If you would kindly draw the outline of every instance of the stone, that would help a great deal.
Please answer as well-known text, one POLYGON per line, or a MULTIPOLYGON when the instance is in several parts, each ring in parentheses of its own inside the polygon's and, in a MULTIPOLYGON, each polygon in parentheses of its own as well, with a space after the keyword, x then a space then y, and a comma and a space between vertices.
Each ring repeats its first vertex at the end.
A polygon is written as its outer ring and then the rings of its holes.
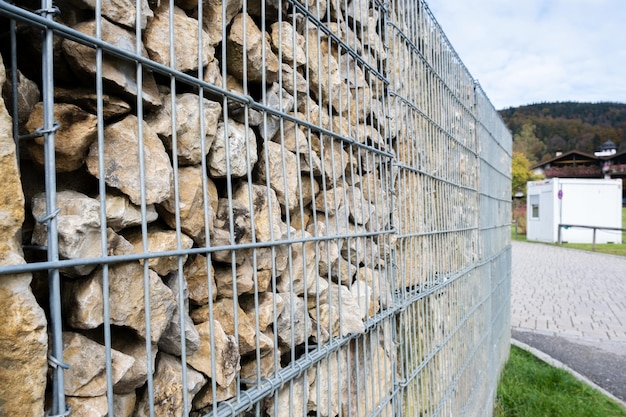
MULTIPOLYGON (((180 236, 180 248, 178 248, 177 235, 176 231, 163 229, 154 226, 148 229, 147 246, 146 253, 161 252, 190 249, 194 242, 187 236, 181 233, 180 236)), ((162 256, 150 258, 148 262, 149 267, 161 276, 165 276, 174 271, 179 270, 179 257, 183 265, 187 258, 187 254, 179 256, 162 256)), ((141 230, 134 230, 125 235, 126 239, 132 244, 135 249, 135 253, 144 253, 143 247, 142 234, 141 230)), ((144 260, 139 260, 142 265, 144 260)))
POLYGON ((206 239, 205 216, 207 217, 209 232, 213 226, 214 217, 218 202, 217 188, 211 179, 205 176, 201 166, 182 167, 178 168, 178 195, 176 195, 173 182, 169 198, 158 206, 162 218, 172 229, 176 229, 176 207, 178 206, 179 226, 182 231, 200 245, 204 245, 206 239), (203 181, 206 187, 203 194, 203 181), (205 195, 207 211, 205 214, 205 195))
POLYGON ((373 290, 366 282, 359 280, 355 280, 350 287, 350 292, 359 305, 361 309, 362 316, 366 318, 372 317, 380 310, 380 304, 376 298, 373 290))
POLYGON ((206 32, 202 31, 200 36, 202 45, 198 41, 198 20, 188 16, 181 8, 174 5, 171 11, 168 1, 162 1, 154 12, 154 18, 149 21, 143 34, 144 44, 150 58, 156 62, 170 67, 182 72, 198 70, 199 51, 202 51, 202 66, 207 65, 209 61, 208 57, 214 55, 214 50, 209 41, 209 36, 206 32), (170 44, 170 32, 174 32, 174 45, 170 44), (174 56, 174 62, 170 62, 172 47, 174 56), (173 21, 174 26, 170 27, 170 17, 173 21))
MULTIPOLYGON (((124 263, 109 265, 109 280, 116 284, 110 286, 109 295, 111 324, 130 328, 135 330, 139 336, 145 339, 148 334, 145 321, 144 284, 144 268, 137 262, 124 263)), ((88 277, 79 281, 70 281, 64 288, 65 305, 68 310, 67 319, 70 326, 79 329, 93 329, 103 324, 102 270, 98 269, 88 277)), ((150 314, 151 320, 150 339, 153 343, 157 343, 172 317, 176 303, 176 299, 169 288, 165 285, 154 271, 149 270, 147 280, 150 298, 150 314)))
POLYGON ((215 274, 213 264, 208 262, 205 256, 198 254, 193 259, 188 261, 184 266, 183 273, 186 278, 188 286, 190 302, 196 305, 205 305, 209 302, 209 298, 215 301, 218 293, 215 281, 215 274))
POLYGON ((183 307, 182 312, 178 301, 171 319, 167 327, 158 342, 158 346, 161 351, 177 356, 182 356, 181 338, 181 334, 184 334, 186 354, 189 355, 198 350, 200 343, 200 336, 197 331, 192 320, 188 314, 189 310, 188 293, 187 284, 184 277, 176 273, 170 273, 164 280, 164 282, 178 300, 179 294, 180 281, 182 278, 183 284, 183 307), (181 329, 181 314, 183 317, 184 328, 181 329))
MULTIPOLYGON (((217 124, 222 114, 221 104, 202 98, 202 111, 203 117, 201 118, 199 98, 194 93, 177 94, 175 98, 176 153, 179 165, 198 165, 208 153, 213 141, 217 128, 217 124), (201 133, 201 119, 203 119, 204 137, 204 149, 202 148, 201 133)), ((163 99, 163 107, 154 115, 146 120, 163 141, 167 149, 172 152, 173 143, 172 120, 172 95, 165 95, 163 99)))
POLYGON ((258 343, 261 352, 266 352, 274 348, 273 340, 262 333, 257 331, 254 320, 248 316, 242 308, 238 306, 235 313, 235 304, 233 299, 223 298, 216 301, 213 305, 213 309, 214 319, 220 322, 226 334, 233 335, 237 332, 239 345, 239 351, 242 356, 255 351, 258 343), (234 329, 234 313, 237 314, 238 329, 234 329))
POLYGON ((154 416, 180 416, 184 415, 185 405, 190 411, 193 398, 206 382, 202 374, 188 367, 186 371, 187 379, 187 385, 183 387, 182 380, 182 367, 180 359, 164 353, 159 353, 157 360, 157 368, 154 375, 153 398, 149 398, 147 389, 143 394, 137 404, 135 414, 136 417, 146 417, 150 415, 149 405, 151 401, 154 405, 154 416), (188 404, 183 404, 183 390, 186 390, 188 404))
MULTIPOLYGON (((100 4, 102 16, 115 23, 129 28, 134 29, 136 25, 136 3, 131 0, 102 0, 100 4)), ((141 0, 141 17, 140 28, 145 29, 148 20, 153 18, 153 13, 146 0, 141 0)), ((87 8, 91 10, 95 10, 96 4, 96 0, 73 0, 73 3, 79 8, 87 8)))
POLYGON ((305 398, 309 397, 309 386, 305 386, 303 378, 301 377, 286 383, 273 397, 266 399, 266 412, 268 416, 283 417, 307 417, 305 398))
POLYGON ((242 297, 239 301, 240 305, 249 317, 258 316, 259 330, 263 332, 271 325, 274 323, 274 316, 280 315, 284 307, 284 302, 282 296, 279 294, 273 294, 269 292, 260 292, 256 298, 251 295, 246 297, 242 297))
POLYGON ((287 64, 282 64, 281 66, 282 78, 282 87, 292 96, 296 96, 299 102, 305 102, 308 98, 308 83, 304 77, 296 70, 287 64))
MULTIPOLYGON (((116 232, 134 226, 140 226, 142 222, 141 208, 135 204, 131 203, 129 199, 126 195, 122 194, 107 193, 105 198, 106 202, 106 211, 107 225, 116 232)), ((146 205, 145 219, 148 224, 157 220, 158 216, 154 204, 146 205)), ((100 202, 100 195, 96 199, 100 202)))
POLYGON ((238 296, 244 294, 250 294, 254 293, 254 276, 256 271, 253 268, 249 259, 245 259, 240 265, 229 266, 216 264, 215 267, 215 275, 214 275, 217 288, 217 292, 220 297, 233 297, 233 279, 236 281, 236 293, 238 296), (233 269, 235 269, 235 278, 233 278, 233 269))
MULTIPOLYGON (((339 246, 335 238, 331 240, 320 240, 318 244, 318 251, 319 255, 317 256, 318 272, 320 276, 328 277, 336 262, 340 256, 339 246)), ((317 222, 317 230, 314 224, 310 225, 306 230, 313 236, 327 236, 333 234, 332 231, 327 230, 326 224, 322 222, 317 222)))
MULTIPOLYGON (((286 90, 280 87, 279 83, 273 83, 271 87, 265 92, 265 105, 270 108, 280 112, 287 113, 294 109, 294 97, 286 90)), ((261 117, 261 122, 259 128, 260 135, 265 139, 273 138, 280 130, 282 125, 285 123, 284 119, 274 115, 267 113, 261 117)), ((280 140, 275 140, 276 142, 280 142, 280 140)))
POLYGON ((364 319, 359 305, 348 288, 346 286, 330 283, 328 287, 319 294, 319 308, 310 309, 309 312, 312 317, 319 317, 319 325, 329 332, 332 337, 345 336, 352 334, 364 333, 365 329, 363 321, 364 319), (341 303, 341 317, 339 308, 341 303))
MULTIPOLYGON (((18 126, 23 126, 27 121, 33 109, 40 99, 40 91, 36 83, 26 77, 18 69, 17 74, 17 89, 18 115, 13 114, 12 104, 7 110, 11 117, 18 117, 18 126)), ((13 92, 12 85, 12 78, 9 70, 9 76, 3 75, 1 79, 0 84, 4 83, 4 86, 0 88, 4 101, 2 105, 4 107, 6 103, 12 103, 12 96, 13 92)))
POLYGON ((119 395, 114 395, 114 416, 119 417, 132 417, 134 410, 136 402, 136 394, 133 390, 133 392, 127 394, 119 395))
POLYGON ((298 181, 300 177, 298 170, 298 159, 294 153, 282 148, 280 144, 269 141, 261 151, 258 164, 259 174, 261 178, 269 177, 269 181, 272 188, 275 192, 279 202, 284 209, 291 212, 298 204, 298 181))
MULTIPOLYGON (((315 376, 309 384, 309 392, 317 394, 308 396, 308 402, 307 407, 309 411, 315 411, 320 415, 326 417, 338 415, 342 409, 343 404, 347 399, 349 392, 351 380, 349 379, 352 366, 348 360, 347 349, 345 348, 333 352, 325 358, 311 371, 315 373, 315 376), (322 387, 318 391, 318 387, 322 387)), ((366 395, 363 391, 360 395, 366 395)))
POLYGON ((111 344, 112 348, 135 359, 131 367, 114 386, 113 389, 116 396, 123 396, 134 393, 136 389, 142 386, 146 383, 149 372, 155 370, 155 362, 157 350, 155 345, 151 346, 151 351, 150 368, 148 369, 146 342, 140 338, 130 330, 122 328, 114 328, 113 335, 111 344))
MULTIPOLYGON (((293 292, 299 295, 306 293, 312 295, 316 293, 317 285, 323 285, 318 282, 318 278, 316 264, 316 257, 317 255, 315 242, 308 240, 304 242, 293 243, 289 247, 291 262, 289 266, 277 279, 277 288, 279 292, 293 292)), ((291 238, 308 238, 312 237, 309 232, 304 231, 295 234, 291 238)))
MULTIPOLYGON (((287 226, 282 219, 279 200, 274 190, 262 185, 252 184, 246 182, 242 182, 237 186, 233 192, 233 200, 250 207, 254 221, 254 234, 256 242, 266 242, 275 241, 281 239, 286 231, 287 226), (250 202, 250 195, 252 199, 250 202)), ((266 268, 258 268, 258 264, 256 269, 268 269, 266 268)))
POLYGON ((263 355, 259 358, 253 357, 249 357, 247 361, 242 364, 242 368, 240 374, 240 380, 246 380, 246 385, 250 386, 254 386, 259 378, 270 378, 282 368, 280 363, 281 351, 272 351, 263 355))
MULTIPOLYGON (((55 166, 57 172, 70 172, 79 169, 84 163, 89 147, 96 138, 97 130, 97 117, 90 114, 75 105, 61 103, 54 105, 54 120, 58 122, 60 127, 55 134, 55 166)), ((28 150, 34 161, 43 166, 45 162, 44 147, 44 136, 39 136, 28 142, 28 150)), ((25 126, 29 133, 33 133, 43 126, 43 103, 36 104, 25 126)))
POLYGON ((233 18, 241 11, 243 4, 243 0, 205 0, 203 3, 203 28, 208 34, 211 45, 216 46, 223 40, 223 28, 228 27, 233 18), (222 21, 224 10, 226 20, 222 21))
MULTIPOLYGON (((215 230, 222 230, 228 232, 228 239, 224 242, 217 239, 217 235, 214 241, 215 245, 231 245, 230 226, 231 221, 233 225, 233 244, 243 244, 252 242, 251 216, 249 208, 241 202, 233 199, 229 204, 229 199, 223 198, 218 199, 218 207, 214 224, 215 230)), ((219 261, 230 262, 230 257, 224 260, 219 261)))
MULTIPOLYGON (((55 101, 61 103, 66 103, 73 104, 92 114, 97 114, 98 106, 98 98, 96 93, 89 89, 80 87, 66 88, 55 86, 54 93, 55 101)), ((132 107, 125 101, 117 97, 102 93, 102 105, 103 119, 107 121, 120 118, 130 113, 132 107)))
POLYGON ((202 409, 215 403, 225 401, 236 396, 238 386, 237 381, 235 378, 228 387, 223 387, 216 384, 215 389, 215 397, 214 399, 212 383, 206 384, 194 398, 193 403, 193 409, 203 411, 202 416, 210 413, 211 409, 203 410, 202 409))
MULTIPOLYGON (((66 404, 71 408, 71 416, 90 417, 108 417, 108 404, 106 395, 100 395, 102 396, 90 397, 80 397, 66 396, 66 404)), ((118 416, 117 412, 114 416, 118 416)))
POLYGON ((187 357, 187 363, 194 368, 210 378, 214 379, 219 386, 223 388, 228 388, 235 379, 240 369, 240 356, 238 347, 234 336, 226 334, 220 323, 216 320, 213 321, 213 332, 211 332, 211 321, 206 321, 195 326, 200 336, 200 341, 199 349, 187 357), (215 375, 213 372, 213 365, 215 368, 215 375))
MULTIPOLYGON (((105 395, 107 391, 105 346, 98 343, 78 333, 72 332, 63 332, 63 360, 71 367, 63 373, 65 394, 69 396, 94 397, 105 395)), ((113 384, 117 383, 132 366, 136 359, 112 349, 111 354, 111 363, 112 371, 111 376, 113 384)))
POLYGON ((283 300, 284 306, 277 319, 276 326, 276 332, 281 346, 285 346, 288 350, 292 350, 297 346, 303 344, 312 335, 312 323, 307 310, 307 306, 303 298, 298 296, 293 292, 279 294, 283 300))
POLYGON ((246 99, 245 101, 233 100, 229 100, 228 105, 228 115, 234 120, 242 124, 247 124, 249 126, 259 126, 265 117, 271 117, 271 116, 249 107, 247 101, 250 97, 244 87, 242 81, 227 73, 226 80, 226 89, 235 95, 246 99))
MULTIPOLYGON (((41 416, 44 412, 44 404, 48 366, 47 358, 48 350, 47 322, 45 314, 33 295, 30 286, 32 278, 30 273, 10 275, 3 275, 0 280, 0 303, 3 309, 3 318, 0 322, 0 388, 0 415, 9 416, 41 416)), ((0 265, 15 265, 25 262, 17 253, 2 253, 0 265)))
MULTIPOLYGON (((135 62, 116 58, 110 55, 104 55, 101 74, 106 89, 123 95, 129 99, 135 101, 140 89, 144 103, 148 109, 157 107, 161 105, 156 83, 152 74, 147 69, 143 70, 141 87, 137 82, 137 70, 135 62)), ((69 65, 84 82, 92 85, 96 75, 96 51, 89 46, 79 44, 66 38, 62 44, 62 48, 69 65)), ((134 33, 112 23, 105 19, 101 19, 102 41, 135 54, 136 40, 134 33)), ((94 20, 80 23, 72 28, 89 36, 96 37, 96 24, 94 20)), ((147 57, 147 50, 143 49, 139 51, 142 56, 147 57)))
POLYGON ((383 308, 391 307, 394 303, 390 285, 387 279, 387 271, 382 268, 378 268, 374 269, 366 267, 359 267, 357 275, 357 280, 367 283, 372 288, 373 294, 373 298, 380 303, 383 308))
POLYGON ((269 83, 277 81, 280 68, 280 63, 275 55, 272 51, 271 47, 265 35, 257 26, 253 19, 245 13, 241 13, 233 18, 227 40, 227 63, 228 71, 239 79, 244 81, 244 68, 246 68, 246 75, 247 81, 252 81, 269 83))
POLYGON ((207 159, 210 176, 214 178, 223 178, 229 175, 232 177, 241 177, 246 176, 248 172, 252 170, 258 159, 256 137, 252 129, 248 128, 244 125, 229 119, 228 123, 219 122, 215 138, 207 159), (227 171, 229 166, 230 172, 227 171))
MULTIPOLYGON (((98 166, 98 152, 104 152, 104 178, 108 186, 118 189, 129 197, 133 204, 140 205, 142 199, 139 166, 138 132, 139 122, 136 116, 130 115, 120 121, 107 126, 104 131, 104 148, 100 150, 97 141, 92 143, 86 161, 88 172, 97 178, 101 178, 98 166)), ((143 152, 145 171, 145 204, 159 203, 169 198, 173 179, 173 171, 171 163, 163 144, 156 134, 146 123, 142 121, 143 133, 143 152)))
POLYGON ((344 150, 340 141, 331 138, 327 136, 323 136, 321 139, 312 135, 311 138, 311 145, 313 150, 319 155, 323 162, 324 172, 326 178, 337 181, 343 177, 350 158, 347 152, 344 150))
POLYGON ((305 38, 294 30, 293 26, 288 22, 283 21, 274 23, 270 26, 271 41, 273 49, 278 56, 282 58, 282 62, 299 66, 306 64, 306 54, 304 50, 305 44, 305 38))
MULTIPOLYGON (((338 187, 324 190, 321 190, 315 199, 315 204, 317 212, 322 212, 330 216, 334 216, 346 206, 345 201, 349 192, 346 188, 339 186, 338 187)), ((330 230, 330 233, 334 234, 335 230, 330 230)))
MULTIPOLYGON (((74 259, 93 258, 102 256, 101 232, 100 227, 100 205, 98 201, 78 192, 68 190, 57 193, 56 204, 60 211, 57 216, 58 243, 60 256, 65 259, 74 259)), ((32 206, 33 217, 38 220, 46 215, 46 194, 39 194, 33 197, 32 206)), ((32 244, 47 246, 47 224, 37 222, 33 231, 32 244)), ((81 265, 75 267, 67 268, 64 272, 74 276, 88 275, 97 265, 81 265)))

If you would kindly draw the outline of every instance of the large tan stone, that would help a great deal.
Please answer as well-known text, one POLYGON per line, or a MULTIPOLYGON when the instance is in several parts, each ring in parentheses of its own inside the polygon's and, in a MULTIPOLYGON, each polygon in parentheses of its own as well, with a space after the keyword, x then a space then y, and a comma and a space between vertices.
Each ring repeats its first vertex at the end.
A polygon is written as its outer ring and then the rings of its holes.
POLYGON ((210 175, 215 178, 223 178, 229 175, 233 177, 242 177, 252 170, 258 159, 256 137, 253 130, 233 120, 229 120, 227 124, 223 122, 219 122, 215 138, 207 159, 210 175))
POLYGON ((196 325, 196 329, 200 336, 200 345, 198 350, 191 355, 187 357, 187 363, 195 369, 201 372, 210 378, 214 378, 219 386, 223 388, 230 386, 240 369, 240 356, 238 347, 234 337, 227 335, 219 322, 215 320, 213 322, 213 333, 211 333, 211 322, 209 321, 196 325), (215 375, 213 372, 213 367, 215 367, 215 375))
MULTIPOLYGON (((103 0, 100 2, 102 15, 108 19, 118 24, 134 30, 136 23, 136 3, 131 0, 103 0)), ((141 29, 145 29, 148 19, 153 18, 153 13, 146 0, 141 0, 141 18, 140 25, 141 29)), ((86 8, 94 10, 96 6, 96 0, 73 0, 73 3, 79 8, 86 8)))
POLYGON ((241 11, 243 4, 243 0, 203 0, 203 28, 208 34, 211 45, 215 46, 221 42, 223 38, 223 28, 228 27, 233 17, 241 11), (225 10, 225 20, 223 20, 223 13, 225 10))
POLYGON ((215 281, 214 267, 211 262, 208 264, 206 256, 200 255, 196 255, 192 260, 188 260, 184 267, 183 273, 187 280, 189 292, 189 301, 196 305, 206 305, 210 298, 214 301, 217 296, 217 287, 215 281))

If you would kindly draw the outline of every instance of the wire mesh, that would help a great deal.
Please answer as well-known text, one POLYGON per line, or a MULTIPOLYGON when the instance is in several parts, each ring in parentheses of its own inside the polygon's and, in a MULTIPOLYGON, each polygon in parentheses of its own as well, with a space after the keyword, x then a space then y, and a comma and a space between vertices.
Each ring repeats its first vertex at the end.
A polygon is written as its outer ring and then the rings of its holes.
POLYGON ((489 100, 461 62, 424 2, 416 0, 368 1, 164 1, 26 1, 17 5, 0 0, 0 36, 9 39, 0 50, 12 78, 4 90, 11 116, 27 216, 18 235, 25 262, 2 262, 0 275, 32 274, 33 294, 47 314, 52 373, 47 383, 30 388, 33 403, 48 415, 105 415, 128 416, 301 416, 490 415, 499 372, 508 353, 510 273, 510 179, 511 137, 489 100))

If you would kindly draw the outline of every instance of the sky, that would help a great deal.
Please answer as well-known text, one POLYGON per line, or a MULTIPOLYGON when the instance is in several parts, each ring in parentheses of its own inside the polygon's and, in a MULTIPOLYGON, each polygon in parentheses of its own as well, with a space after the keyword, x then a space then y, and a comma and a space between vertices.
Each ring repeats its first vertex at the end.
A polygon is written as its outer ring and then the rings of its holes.
POLYGON ((626 0, 427 0, 427 4, 455 50, 474 78, 479 82, 496 109, 501 109, 534 103, 564 101, 591 102, 608 101, 626 103, 626 0))

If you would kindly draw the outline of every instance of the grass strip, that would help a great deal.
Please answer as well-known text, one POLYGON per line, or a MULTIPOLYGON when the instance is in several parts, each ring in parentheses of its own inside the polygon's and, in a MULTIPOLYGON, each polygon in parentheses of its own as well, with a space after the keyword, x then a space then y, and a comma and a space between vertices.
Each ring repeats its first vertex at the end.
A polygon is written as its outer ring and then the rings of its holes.
POLYGON ((497 417, 626 417, 626 410, 606 396, 575 378, 564 370, 553 367, 542 361, 533 355, 515 346, 511 346, 510 357, 504 368, 498 387, 496 402, 493 415, 497 417))

